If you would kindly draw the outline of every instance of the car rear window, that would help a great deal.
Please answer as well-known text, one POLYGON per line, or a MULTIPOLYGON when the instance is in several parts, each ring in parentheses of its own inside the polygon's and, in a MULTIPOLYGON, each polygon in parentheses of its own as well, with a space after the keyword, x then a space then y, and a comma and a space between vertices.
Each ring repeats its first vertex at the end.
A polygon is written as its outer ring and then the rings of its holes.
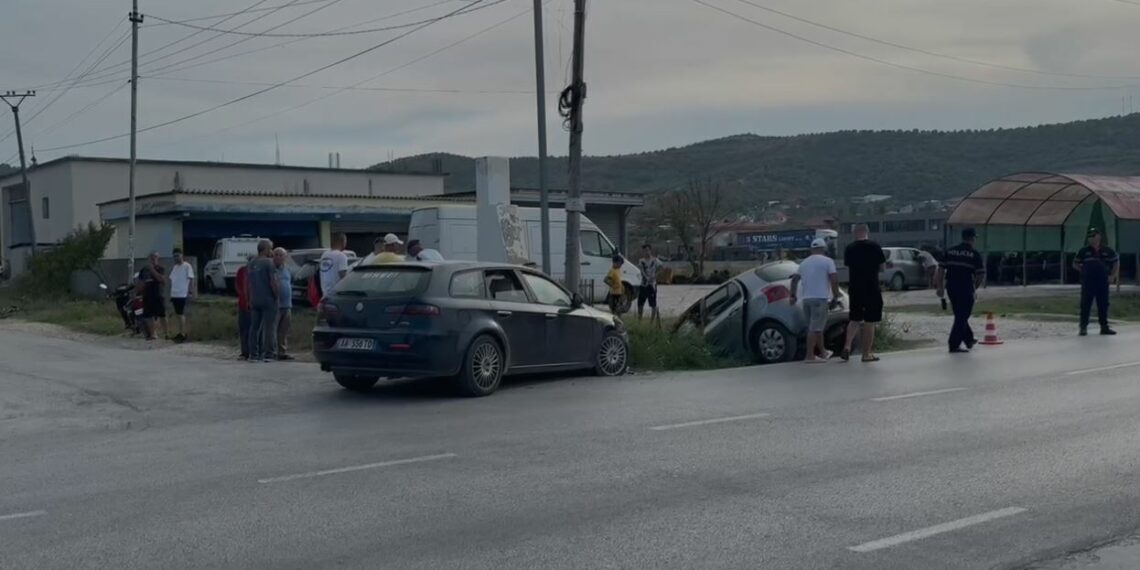
POLYGON ((759 278, 770 283, 791 279, 798 271, 798 264, 791 262, 778 262, 759 267, 754 270, 754 274, 759 278))
POLYGON ((416 267, 396 267, 366 266, 356 268, 350 272, 336 285, 335 292, 342 294, 362 294, 370 296, 391 296, 417 294, 423 292, 427 287, 432 273, 430 268, 416 267))

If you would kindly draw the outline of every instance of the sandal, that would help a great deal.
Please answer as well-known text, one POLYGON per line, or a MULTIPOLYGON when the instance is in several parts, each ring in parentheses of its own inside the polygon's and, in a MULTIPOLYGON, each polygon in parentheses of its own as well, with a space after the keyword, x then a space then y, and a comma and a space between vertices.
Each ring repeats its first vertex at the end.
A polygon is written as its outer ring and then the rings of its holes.
POLYGON ((849 349, 845 349, 840 353, 840 357, 844 362, 848 362, 850 359, 850 351, 849 349))
POLYGON ((863 357, 862 360, 863 363, 868 363, 879 362, 881 359, 876 355, 874 355, 870 357, 863 357))

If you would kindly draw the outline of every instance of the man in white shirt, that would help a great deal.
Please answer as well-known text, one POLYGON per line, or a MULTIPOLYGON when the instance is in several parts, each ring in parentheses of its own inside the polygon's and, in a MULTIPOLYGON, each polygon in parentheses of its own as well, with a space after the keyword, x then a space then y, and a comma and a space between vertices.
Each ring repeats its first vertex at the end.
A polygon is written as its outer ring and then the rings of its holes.
POLYGON ((170 293, 171 303, 177 316, 178 332, 173 340, 179 343, 184 342, 188 331, 185 313, 188 301, 193 296, 195 275, 193 266, 185 260, 181 249, 175 248, 173 252, 174 264, 170 271, 169 277, 170 281, 170 293))
POLYGON ((437 250, 423 247, 422 243, 419 239, 409 240, 407 245, 408 257, 410 261, 417 261, 440 262, 445 260, 437 250))
POLYGON ((803 310, 808 327, 805 363, 824 363, 831 355, 824 347, 824 335, 830 306, 840 295, 836 266, 833 260, 825 255, 827 244, 824 239, 815 239, 811 245, 811 255, 800 263, 798 273, 792 277, 790 302, 794 305, 800 297, 803 301, 803 310), (802 294, 797 292, 802 284, 802 294))
POLYGON ((322 296, 328 295, 335 287, 338 282, 348 273, 348 258, 344 251, 347 240, 346 234, 338 233, 332 236, 332 248, 322 254, 319 263, 321 292, 322 296))

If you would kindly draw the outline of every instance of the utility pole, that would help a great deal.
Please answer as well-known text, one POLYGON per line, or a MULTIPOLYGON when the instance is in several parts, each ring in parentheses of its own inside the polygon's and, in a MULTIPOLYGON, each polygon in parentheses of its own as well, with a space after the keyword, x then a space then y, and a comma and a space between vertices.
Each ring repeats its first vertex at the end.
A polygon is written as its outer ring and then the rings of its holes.
POLYGON ((534 8, 536 79, 538 142, 538 179, 540 200, 541 252, 543 271, 549 275, 552 271, 551 258, 549 201, 546 174, 547 148, 544 57, 543 20, 542 11, 543 0, 534 0, 534 8))
POLYGON ((583 130, 582 115, 582 108, 586 94, 586 86, 583 79, 584 71, 584 42, 585 8, 586 0, 575 0, 573 59, 572 80, 571 85, 564 91, 560 106, 569 107, 562 110, 567 114, 570 130, 569 155, 569 191, 565 206, 567 219, 566 224, 566 254, 565 277, 567 287, 574 293, 578 293, 580 288, 581 263, 580 234, 580 217, 585 208, 582 198, 581 183, 582 135, 583 130))
POLYGON ((21 171, 22 184, 27 201, 29 214, 32 218, 29 222, 29 228, 31 243, 31 252, 33 256, 37 243, 36 239, 34 214, 32 216, 33 206, 31 193, 27 175, 27 171, 19 111, 19 107, 26 98, 35 96, 35 91, 26 91, 22 93, 17 93, 13 91, 6 91, 0 98, 9 105, 14 117, 21 171))
POLYGON ((128 283, 134 273, 135 259, 136 201, 135 177, 137 154, 137 108, 138 76, 138 40, 139 24, 143 22, 143 17, 138 11, 138 0, 133 0, 132 12, 128 15, 132 26, 132 59, 131 82, 130 141, 129 176, 129 217, 127 263, 127 277, 128 283))

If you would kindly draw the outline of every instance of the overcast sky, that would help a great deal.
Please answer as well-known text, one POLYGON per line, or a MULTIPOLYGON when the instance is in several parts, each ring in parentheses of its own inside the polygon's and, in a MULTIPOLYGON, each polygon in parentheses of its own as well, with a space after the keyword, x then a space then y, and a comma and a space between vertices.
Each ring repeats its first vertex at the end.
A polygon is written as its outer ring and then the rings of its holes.
MULTIPOLYGON (((701 0, 757 22, 860 55, 932 73, 901 69, 795 39, 686 0, 590 0, 587 23, 585 151, 594 155, 650 151, 744 132, 779 135, 850 129, 952 129, 1026 125, 1119 115, 1123 96, 1140 95, 1140 41, 1140 0, 746 0, 834 28, 939 54, 994 64, 985 66, 887 46, 824 29, 733 0, 701 0), (1030 73, 995 66, 1047 72, 1030 73)), ((500 4, 438 22, 358 58, 267 93, 139 136, 140 157, 272 162, 277 135, 285 164, 324 165, 329 152, 340 152, 342 167, 362 167, 389 158, 439 150, 472 155, 532 155, 536 153, 532 0, 503 0, 500 4), (488 28, 461 44, 423 59, 434 51, 488 28), (357 85, 371 90, 321 89, 357 85)), ((129 38, 120 44, 87 76, 33 120, 33 116, 62 92, 57 86, 74 69, 82 71, 128 35, 129 0, 6 0, 0 25, 0 90, 42 87, 24 106, 25 141, 35 145, 40 161, 68 154, 127 156, 127 138, 62 150, 42 150, 127 133, 129 123, 129 38)), ((298 76, 407 32, 413 28, 348 36, 308 38, 253 37, 197 31, 148 18, 141 31, 140 129, 199 112, 298 76)), ((425 20, 462 8, 469 0, 139 0, 142 13, 175 21, 234 12, 256 5, 254 10, 218 24, 222 17, 194 23, 249 32, 306 33, 377 28, 425 20)), ((548 0, 544 13, 548 91, 558 91, 568 79, 574 0, 548 0)), ((551 153, 565 155, 567 142, 552 94, 548 99, 551 153)), ((0 142, 0 162, 15 154, 15 136, 0 142)), ((0 123, 0 138, 10 133, 10 117, 0 123)))

